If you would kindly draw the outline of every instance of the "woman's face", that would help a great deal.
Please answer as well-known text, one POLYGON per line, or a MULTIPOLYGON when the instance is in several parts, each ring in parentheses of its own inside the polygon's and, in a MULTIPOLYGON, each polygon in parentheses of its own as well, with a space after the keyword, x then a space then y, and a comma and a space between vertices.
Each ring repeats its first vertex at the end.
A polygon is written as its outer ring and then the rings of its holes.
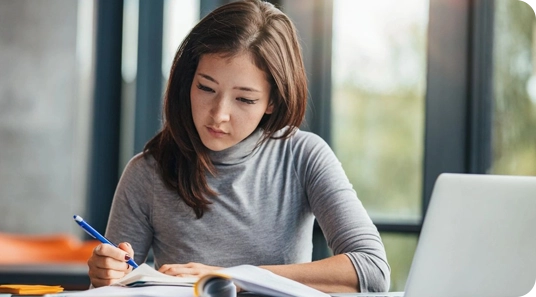
POLYGON ((273 107, 269 102, 270 86, 266 78, 266 74, 255 65, 250 54, 243 54, 229 58, 214 54, 206 54, 201 57, 194 76, 190 92, 193 120, 202 142, 209 150, 220 151, 233 146, 247 137, 256 129, 264 114, 271 114, 273 107))

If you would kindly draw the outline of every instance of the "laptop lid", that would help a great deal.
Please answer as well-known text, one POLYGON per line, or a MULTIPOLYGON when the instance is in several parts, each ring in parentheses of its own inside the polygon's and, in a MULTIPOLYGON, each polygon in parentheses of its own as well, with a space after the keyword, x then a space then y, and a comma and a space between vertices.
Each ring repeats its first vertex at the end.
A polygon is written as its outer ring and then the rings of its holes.
POLYGON ((533 288, 536 281, 536 177, 462 174, 441 174, 436 181, 406 285, 406 297, 465 297, 483 296, 488 297, 523 296, 533 288))

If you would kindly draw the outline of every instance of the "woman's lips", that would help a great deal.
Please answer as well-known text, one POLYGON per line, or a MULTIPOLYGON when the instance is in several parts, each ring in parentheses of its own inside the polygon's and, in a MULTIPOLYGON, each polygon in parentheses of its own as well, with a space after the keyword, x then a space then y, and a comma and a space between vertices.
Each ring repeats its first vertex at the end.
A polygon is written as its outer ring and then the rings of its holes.
POLYGON ((211 127, 207 127, 208 132, 213 136, 216 137, 222 137, 227 134, 227 133, 222 130, 216 129, 211 127))

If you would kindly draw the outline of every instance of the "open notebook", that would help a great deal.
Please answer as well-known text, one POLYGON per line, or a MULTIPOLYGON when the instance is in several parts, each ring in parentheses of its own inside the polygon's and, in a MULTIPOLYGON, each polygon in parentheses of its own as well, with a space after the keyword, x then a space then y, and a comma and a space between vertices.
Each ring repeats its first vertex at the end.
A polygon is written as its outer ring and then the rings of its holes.
MULTIPOLYGON (((134 287, 157 286, 178 286, 191 287, 195 286, 192 291, 195 296, 204 296, 205 289, 209 289, 207 286, 211 281, 220 280, 221 285, 228 281, 229 284, 234 283, 244 290, 269 296, 288 297, 294 296, 321 297, 329 297, 329 295, 297 282, 277 275, 267 270, 251 265, 243 265, 225 268, 209 273, 200 278, 175 277, 161 273, 144 263, 111 286, 134 287)), ((217 287, 212 286, 211 290, 218 290, 217 287)))
POLYGON ((259 295, 266 296, 289 297, 299 296, 308 297, 330 297, 329 295, 297 282, 275 274, 267 270, 251 265, 243 265, 220 269, 207 274, 199 278, 187 278, 175 277, 163 274, 155 270, 146 264, 142 264, 138 268, 115 283, 111 285, 78 292, 67 292, 45 296, 50 297, 93 297, 97 296, 116 297, 132 296, 159 297, 190 297, 213 296, 236 296, 236 290, 235 285, 248 292, 246 296, 254 297, 259 295))
POLYGON ((192 287, 199 278, 193 277, 177 277, 164 274, 154 269, 145 263, 142 263, 139 267, 116 282, 111 285, 116 286, 137 287, 142 286, 163 285, 170 286, 185 286, 192 287))

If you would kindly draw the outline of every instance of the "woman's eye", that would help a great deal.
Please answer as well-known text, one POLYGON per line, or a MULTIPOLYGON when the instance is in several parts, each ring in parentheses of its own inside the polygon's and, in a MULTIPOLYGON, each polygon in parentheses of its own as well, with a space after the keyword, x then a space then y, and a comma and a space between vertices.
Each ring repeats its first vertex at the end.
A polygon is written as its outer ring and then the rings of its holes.
POLYGON ((197 86, 198 90, 199 89, 206 92, 212 92, 213 94, 214 90, 206 86, 199 84, 197 86))
POLYGON ((241 102, 248 104, 255 104, 255 100, 252 100, 244 98, 239 97, 239 98, 236 99, 239 100, 241 102))

